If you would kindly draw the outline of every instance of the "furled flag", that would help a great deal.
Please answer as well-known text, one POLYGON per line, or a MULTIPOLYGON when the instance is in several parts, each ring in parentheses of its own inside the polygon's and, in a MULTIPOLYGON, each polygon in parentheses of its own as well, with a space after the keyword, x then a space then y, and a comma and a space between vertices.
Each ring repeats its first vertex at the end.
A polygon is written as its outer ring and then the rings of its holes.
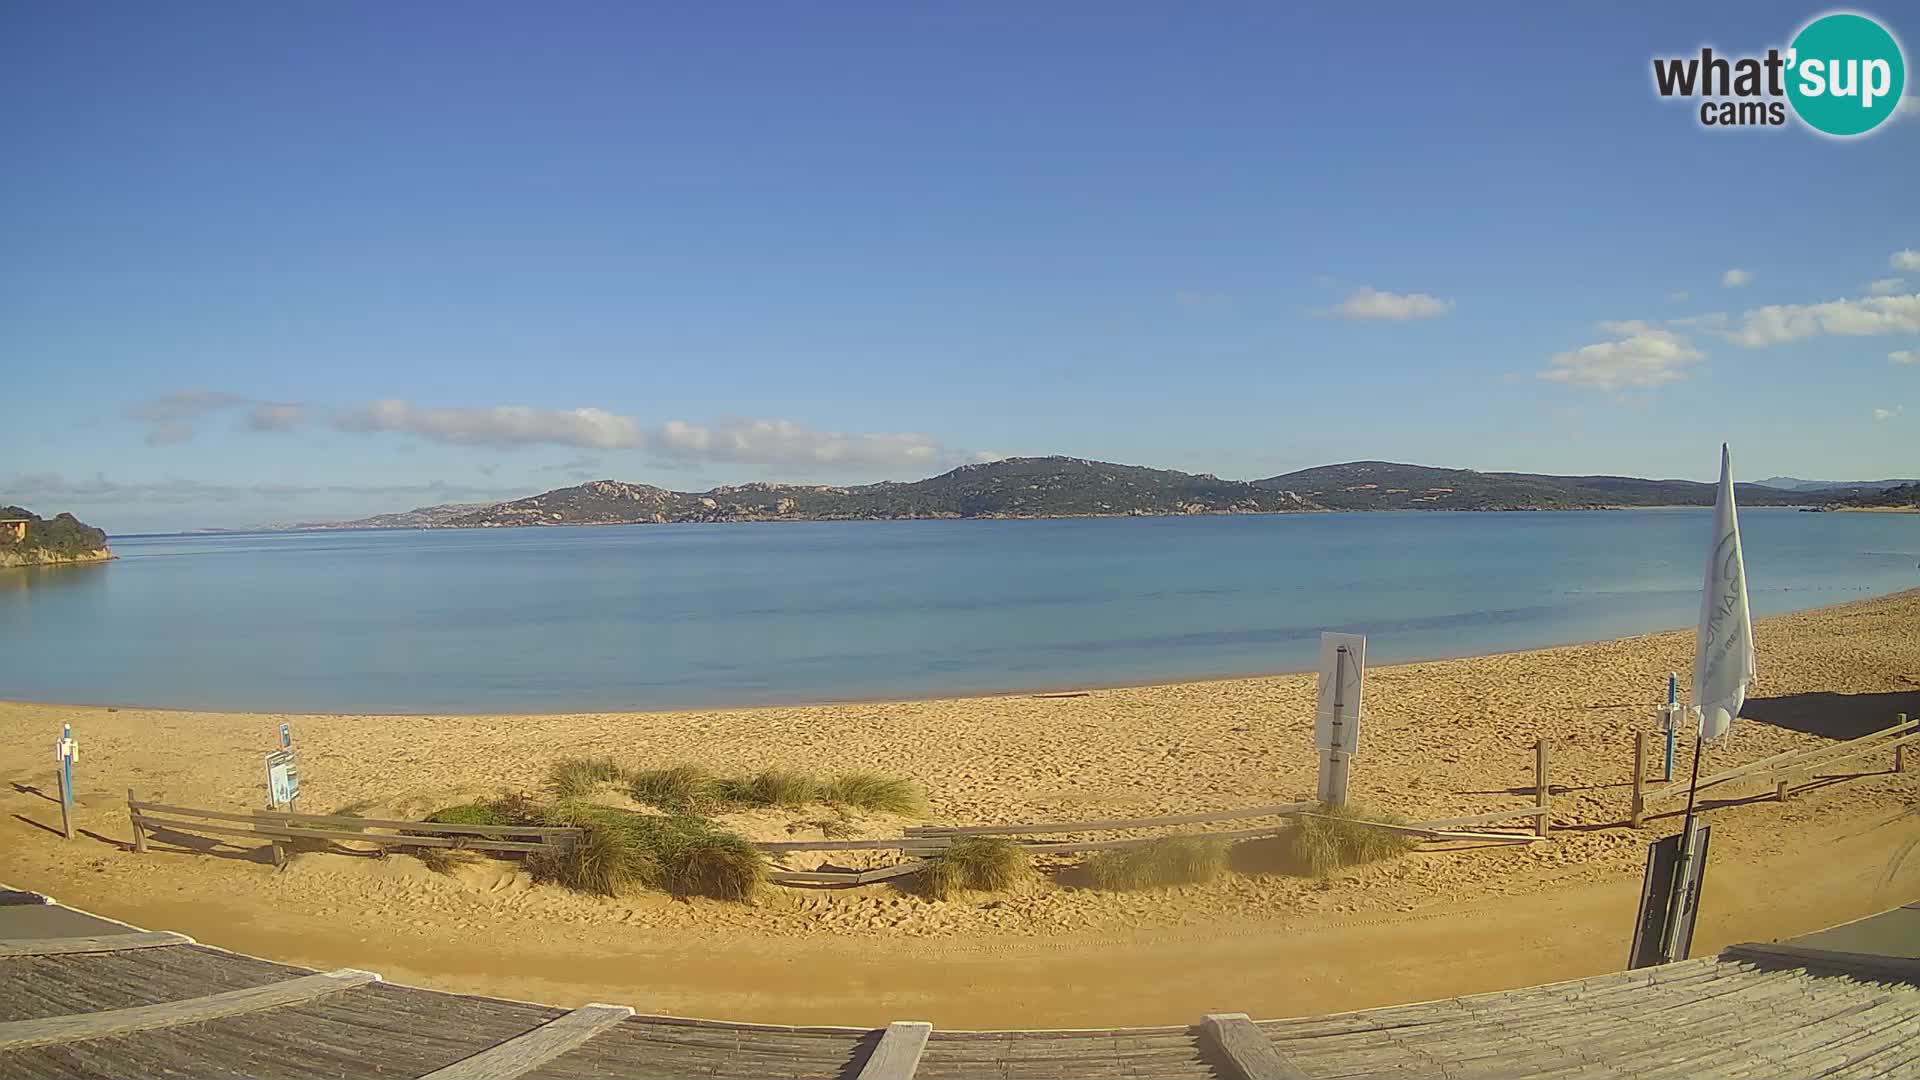
POLYGON ((1750 610, 1728 449, 1723 443, 1721 471, 1715 505, 1711 552, 1707 569, 1698 631, 1692 697, 1699 716, 1701 738, 1715 738, 1726 733, 1741 707, 1756 670, 1750 610))

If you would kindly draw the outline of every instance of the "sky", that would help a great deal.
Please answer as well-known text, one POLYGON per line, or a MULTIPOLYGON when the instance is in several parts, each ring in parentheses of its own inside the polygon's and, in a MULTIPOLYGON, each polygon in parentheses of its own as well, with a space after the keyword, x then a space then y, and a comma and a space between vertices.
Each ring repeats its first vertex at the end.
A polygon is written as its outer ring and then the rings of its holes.
MULTIPOLYGON (((130 532, 312 520, 521 495, 602 477, 689 490, 752 480, 840 483, 916 478, 997 456, 1063 454, 1251 479, 1361 457, 1468 468, 1711 479, 1726 439, 1741 478, 1870 479, 1920 473, 1920 100, 1868 137, 1832 140, 1803 127, 1708 130, 1690 103, 1655 96, 1651 58, 1779 47, 1823 8, 1769 3, 1568 5, 980 4, 73 4, 27 1, 0 7, 0 448, 0 499, 130 532)), ((1892 7, 1858 9, 1920 43, 1920 16, 1892 7)))

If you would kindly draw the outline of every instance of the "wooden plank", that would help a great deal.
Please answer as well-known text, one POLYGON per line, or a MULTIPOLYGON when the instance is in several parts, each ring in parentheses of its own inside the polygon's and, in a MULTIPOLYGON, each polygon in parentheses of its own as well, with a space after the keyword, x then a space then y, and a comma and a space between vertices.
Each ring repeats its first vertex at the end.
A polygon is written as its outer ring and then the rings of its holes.
POLYGON ((1203 1020, 1203 1030, 1231 1067, 1239 1080, 1307 1080, 1306 1074, 1293 1067, 1282 1055, 1265 1033, 1255 1026, 1246 1013, 1208 1014, 1203 1020))
POLYGON ((871 883, 918 873, 926 868, 927 860, 915 860, 891 866, 862 871, 801 871, 773 870, 768 872, 766 879, 775 884, 808 885, 836 885, 851 886, 871 883))
POLYGON ((1636 734, 1633 762, 1632 789, 1630 805, 1629 826, 1637 830, 1643 827, 1646 801, 1645 760, 1647 756, 1646 745, 1648 732, 1639 729, 1636 734))
POLYGON ((134 840, 134 853, 145 853, 147 849, 145 832, 138 816, 132 809, 135 802, 135 791, 132 787, 127 792, 127 796, 134 840))
POLYGON ((302 1003, 379 980, 375 973, 351 969, 341 969, 255 987, 152 1005, 29 1020, 0 1022, 0 1051, 94 1039, 141 1031, 200 1023, 220 1018, 302 1003))
POLYGON ((223 821, 253 822, 265 819, 280 823, 297 823, 421 831, 435 834, 492 836, 497 834, 535 836, 575 836, 582 831, 575 827, 545 826, 448 824, 345 816, 313 815, 263 810, 241 813, 196 809, 163 804, 133 801, 130 790, 129 810, 223 821))
MULTIPOLYGON (((1037 854, 1061 854, 1108 850, 1123 850, 1147 846, 1174 837, 1164 836, 1098 841, 1072 841, 1066 842, 1032 841, 1021 843, 1022 848, 1037 854)), ((1263 826, 1249 829, 1213 832, 1173 834, 1181 838, 1220 840, 1237 840, 1258 838, 1278 834, 1288 826, 1263 826)))
POLYGON ((446 837, 415 837, 384 833, 360 833, 344 830, 329 830, 294 828, 263 823, 244 829, 154 818, 142 814, 138 820, 147 830, 239 836, 255 836, 282 841, 289 839, 337 840, 369 843, 384 847, 426 847, 459 848, 476 851, 535 852, 550 850, 547 844, 501 841, 482 838, 446 837))
POLYGON ((1188 824, 1200 824, 1272 816, 1287 816, 1317 805, 1311 802, 1297 802, 1231 810, 1144 818, 1096 820, 1080 822, 949 827, 943 826, 913 826, 903 830, 909 834, 921 836, 1004 835, 1008 836, 1046 833, 1111 831, 1188 824))
POLYGON ((0 958, 68 955, 122 951, 195 943, 191 937, 171 931, 135 932, 87 936, 29 939, 0 939, 0 958))
POLYGON ((768 853, 819 851, 933 849, 947 846, 945 842, 926 837, 892 838, 849 840, 825 840, 754 842, 752 847, 768 853))
POLYGON ((1785 963, 1794 965, 1841 970, 1860 977, 1920 983, 1920 959, 1829 950, 1784 944, 1758 943, 1745 943, 1730 946, 1721 952, 1723 957, 1775 964, 1785 963))
POLYGON ((1512 810, 1504 810, 1444 819, 1416 822, 1410 828, 1422 831, 1438 831, 1464 826, 1527 818, 1540 818, 1550 813, 1549 807, 1535 806, 1512 810))
POLYGON ((513 1080, 582 1045, 599 1033, 623 1022, 635 1014, 631 1007, 590 1002, 528 1032, 493 1046, 462 1060, 424 1075, 420 1080, 513 1080))
POLYGON ((931 1022, 901 1021, 889 1024, 858 1074, 855 1080, 911 1080, 916 1071, 932 1030, 931 1022))

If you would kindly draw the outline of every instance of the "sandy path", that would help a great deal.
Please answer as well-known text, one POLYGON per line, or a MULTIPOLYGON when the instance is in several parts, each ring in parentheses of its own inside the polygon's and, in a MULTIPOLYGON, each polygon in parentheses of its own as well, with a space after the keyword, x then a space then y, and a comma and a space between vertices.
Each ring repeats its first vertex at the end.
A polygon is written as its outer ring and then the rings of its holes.
MULTIPOLYGON (((1633 730, 1648 726, 1665 672, 1689 667, 1691 634, 1663 634, 1550 650, 1371 671, 1356 798, 1425 817, 1524 805, 1535 736, 1554 739, 1557 834, 1533 847, 1428 852, 1319 883, 1277 875, 1236 875, 1209 886, 1119 895, 1045 884, 1010 895, 937 904, 881 886, 834 895, 780 890, 756 907, 638 896, 610 902, 535 887, 497 867, 456 880, 428 873, 414 860, 303 856, 283 875, 241 853, 125 852, 124 790, 192 805, 243 809, 260 801, 260 758, 283 717, 0 703, 0 879, 117 917, 298 964, 370 966, 399 981, 563 1003, 616 999, 652 1011, 773 1021, 871 1023, 910 1014, 952 1027, 1185 1022, 1211 1008, 1280 1016, 1458 993, 1616 969, 1624 958, 1645 842, 1673 818, 1642 834, 1621 828, 1633 730), (61 719, 72 719, 83 742, 80 825, 93 835, 68 846, 52 836, 50 745, 61 719)), ((502 717, 294 717, 311 809, 355 803, 418 807, 504 787, 531 788, 554 757, 605 752, 634 763, 697 759, 722 767, 881 768, 927 783, 938 821, 995 821, 1208 809, 1288 799, 1312 788, 1309 678, 1287 676, 1031 697, 672 713, 502 717)), ((1719 791, 1713 874, 1697 947, 1802 932, 1920 897, 1920 770, 1890 776, 1886 753, 1832 773, 1861 773, 1785 802, 1747 801, 1757 787, 1719 791)), ((1708 769, 1885 725, 1897 710, 1920 714, 1920 591, 1763 621, 1759 629, 1762 682, 1733 742, 1708 769)))

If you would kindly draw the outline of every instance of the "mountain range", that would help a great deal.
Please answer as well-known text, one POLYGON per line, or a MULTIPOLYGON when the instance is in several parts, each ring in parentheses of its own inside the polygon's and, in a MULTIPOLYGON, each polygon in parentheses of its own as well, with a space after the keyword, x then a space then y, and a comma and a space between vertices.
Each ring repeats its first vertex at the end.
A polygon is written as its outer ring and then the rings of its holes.
MULTIPOLYGON (((792 520, 864 520, 1174 515, 1394 510, 1558 510, 1711 505, 1714 484, 1603 475, 1572 476, 1449 469, 1379 461, 1361 461, 1311 468, 1251 481, 1056 456, 1005 459, 960 467, 924 480, 847 486, 752 483, 688 492, 602 479, 505 502, 444 504, 349 521, 271 527, 288 529, 409 528, 792 520)), ((1902 482, 1877 481, 1812 488, 1793 478, 1777 477, 1763 483, 1735 485, 1741 505, 1818 507, 1865 499, 1902 482)))

